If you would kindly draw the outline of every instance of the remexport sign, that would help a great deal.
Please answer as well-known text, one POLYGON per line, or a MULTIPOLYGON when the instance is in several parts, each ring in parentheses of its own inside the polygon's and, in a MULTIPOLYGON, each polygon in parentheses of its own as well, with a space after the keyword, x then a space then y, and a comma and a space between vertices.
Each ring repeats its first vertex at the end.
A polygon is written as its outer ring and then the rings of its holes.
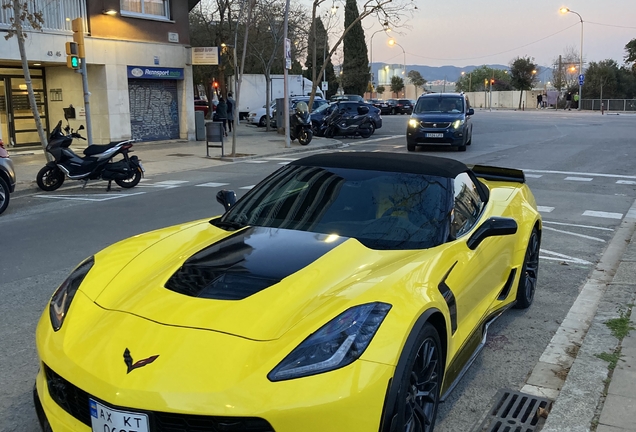
POLYGON ((180 68, 166 68, 154 67, 132 66, 127 66, 128 78, 144 79, 183 80, 184 78, 184 69, 180 68))

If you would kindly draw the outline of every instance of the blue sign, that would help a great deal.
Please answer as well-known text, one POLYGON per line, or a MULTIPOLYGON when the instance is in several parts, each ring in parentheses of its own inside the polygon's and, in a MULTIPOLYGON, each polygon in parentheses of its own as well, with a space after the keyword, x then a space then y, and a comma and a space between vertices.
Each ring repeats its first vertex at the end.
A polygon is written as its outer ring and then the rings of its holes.
POLYGON ((147 79, 179 80, 184 80, 184 68, 171 68, 153 67, 131 66, 127 67, 128 78, 147 79))
POLYGON ((580 74, 578 77, 579 85, 583 85, 584 83, 585 76, 584 74, 580 74))

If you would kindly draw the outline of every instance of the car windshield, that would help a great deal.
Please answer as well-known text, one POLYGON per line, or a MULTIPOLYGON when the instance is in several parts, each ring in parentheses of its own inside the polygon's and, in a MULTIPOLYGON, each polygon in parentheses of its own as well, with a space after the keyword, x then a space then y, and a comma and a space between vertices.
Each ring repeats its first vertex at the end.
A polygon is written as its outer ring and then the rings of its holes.
POLYGON ((428 97, 420 98, 415 106, 414 113, 460 113, 464 111, 463 100, 461 97, 448 96, 440 97, 428 97))
POLYGON ((374 249, 423 249, 433 247, 443 243, 448 239, 452 198, 452 181, 444 177, 430 176, 418 174, 335 168, 328 168, 288 165, 272 174, 237 202, 222 218, 218 223, 235 227, 248 226, 260 226, 304 231, 355 238, 367 247, 374 249))
MULTIPOLYGON (((326 112, 328 109, 330 104, 326 103, 325 103, 320 106, 321 107, 316 108, 311 112, 316 113, 326 113, 326 112)), ((314 104, 315 106, 315 103, 314 104)))

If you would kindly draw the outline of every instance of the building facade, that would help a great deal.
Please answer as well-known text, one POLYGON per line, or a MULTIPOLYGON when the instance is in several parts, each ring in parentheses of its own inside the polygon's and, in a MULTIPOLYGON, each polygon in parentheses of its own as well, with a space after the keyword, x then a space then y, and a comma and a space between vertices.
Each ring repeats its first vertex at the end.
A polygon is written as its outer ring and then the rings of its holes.
MULTIPOLYGON (((43 14, 44 22, 42 31, 28 31, 26 51, 39 111, 48 134, 58 121, 64 119, 64 108, 74 107, 66 112, 76 115, 68 121, 73 129, 86 122, 82 75, 66 66, 65 43, 74 39, 70 21, 79 17, 84 21, 87 70, 93 141, 96 145, 132 138, 148 141, 175 139, 194 139, 195 134, 191 55, 189 36, 188 12, 197 4, 197 0, 28 0, 43 14)), ((40 143, 30 107, 16 39, 3 40, 12 15, 10 10, 0 8, 0 128, 5 144, 20 146, 40 143)))

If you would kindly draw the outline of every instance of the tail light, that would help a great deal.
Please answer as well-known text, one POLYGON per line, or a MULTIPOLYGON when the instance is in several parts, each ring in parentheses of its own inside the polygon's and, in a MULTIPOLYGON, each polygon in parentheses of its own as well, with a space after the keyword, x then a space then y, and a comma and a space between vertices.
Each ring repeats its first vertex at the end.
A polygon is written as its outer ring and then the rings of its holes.
POLYGON ((131 148, 132 146, 133 148, 133 144, 127 144, 122 146, 122 150, 126 150, 131 148))

